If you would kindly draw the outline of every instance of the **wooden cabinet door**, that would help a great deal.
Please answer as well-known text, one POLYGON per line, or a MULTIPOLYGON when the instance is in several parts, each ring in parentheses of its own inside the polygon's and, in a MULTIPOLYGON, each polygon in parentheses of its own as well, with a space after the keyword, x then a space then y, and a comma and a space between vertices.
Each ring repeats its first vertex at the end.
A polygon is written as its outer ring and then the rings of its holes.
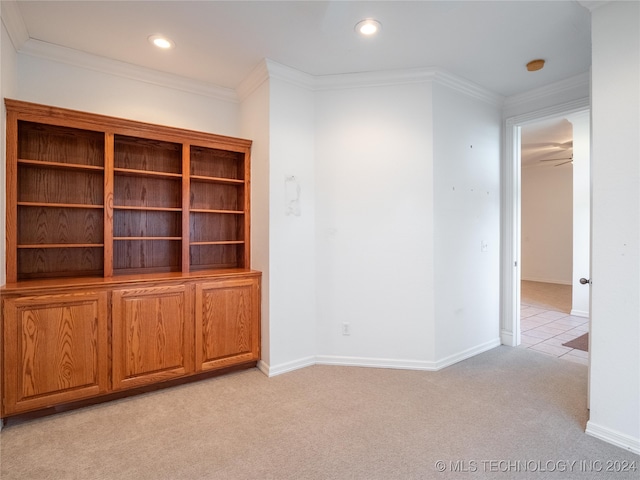
POLYGON ((112 330, 113 366, 112 377, 114 390, 139 386, 179 377, 193 372, 193 325, 191 299, 188 285, 176 285, 142 288, 134 288, 114 290, 112 301, 112 330))
POLYGON ((86 398, 106 392, 109 386, 108 375, 108 349, 107 294, 103 292, 86 292, 74 294, 33 296, 5 299, 3 332, 4 390, 3 415, 19 413, 86 398))
POLYGON ((196 368, 200 371, 215 369, 259 359, 260 299, 259 289, 260 281, 258 277, 207 282, 196 285, 196 368))

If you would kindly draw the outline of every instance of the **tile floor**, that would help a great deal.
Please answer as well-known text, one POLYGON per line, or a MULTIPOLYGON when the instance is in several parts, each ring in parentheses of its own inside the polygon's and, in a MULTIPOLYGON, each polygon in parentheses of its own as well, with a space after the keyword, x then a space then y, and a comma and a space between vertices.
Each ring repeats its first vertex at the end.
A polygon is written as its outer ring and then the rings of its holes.
POLYGON ((526 281, 522 281, 521 288, 521 348, 529 348, 536 351, 585 365, 588 365, 588 353, 583 351, 563 346, 562 344, 588 332, 588 318, 579 317, 570 315, 571 305, 571 286, 526 281))

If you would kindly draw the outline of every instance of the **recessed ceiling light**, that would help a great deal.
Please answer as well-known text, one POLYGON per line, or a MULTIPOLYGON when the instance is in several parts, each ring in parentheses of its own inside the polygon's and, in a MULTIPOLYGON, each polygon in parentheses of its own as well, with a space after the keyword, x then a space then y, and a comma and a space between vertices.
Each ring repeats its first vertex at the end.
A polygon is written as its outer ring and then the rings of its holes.
POLYGON ((159 34, 155 34, 148 37, 148 41, 157 47, 163 49, 170 49, 175 47, 175 43, 171 40, 164 36, 159 34))
POLYGON ((359 34, 366 36, 370 36, 374 35, 380 31, 382 27, 381 23, 374 19, 364 19, 356 24, 355 29, 359 34))

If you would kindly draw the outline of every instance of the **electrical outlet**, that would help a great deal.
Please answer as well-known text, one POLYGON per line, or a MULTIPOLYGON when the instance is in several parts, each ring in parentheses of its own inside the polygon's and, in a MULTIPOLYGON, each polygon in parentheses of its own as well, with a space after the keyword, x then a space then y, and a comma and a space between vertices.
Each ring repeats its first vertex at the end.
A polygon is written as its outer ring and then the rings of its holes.
POLYGON ((343 322, 342 325, 342 335, 346 336, 350 335, 350 324, 347 322, 343 322))
POLYGON ((488 250, 488 245, 486 241, 482 240, 481 241, 481 252, 487 252, 488 250))

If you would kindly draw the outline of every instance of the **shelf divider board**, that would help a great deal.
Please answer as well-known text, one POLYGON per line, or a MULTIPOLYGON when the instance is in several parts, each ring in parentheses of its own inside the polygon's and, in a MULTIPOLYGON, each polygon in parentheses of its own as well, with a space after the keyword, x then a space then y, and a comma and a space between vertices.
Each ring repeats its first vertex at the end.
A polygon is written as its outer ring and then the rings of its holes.
POLYGON ((100 205, 94 204, 84 204, 62 203, 38 202, 21 202, 17 202, 18 206, 33 207, 63 208, 67 208, 69 209, 73 208, 80 209, 98 209, 102 210, 104 207, 101 203, 100 205))
POLYGON ((18 159, 19 164, 36 166, 43 167, 56 168, 70 170, 76 170, 99 171, 103 171, 104 168, 100 166, 76 164, 56 162, 46 161, 42 161, 26 159, 18 159))
POLYGON ((193 180, 197 180, 203 182, 215 183, 228 184, 236 184, 240 185, 244 184, 244 180, 238 179, 228 179, 217 177, 210 177, 198 175, 194 175, 190 177, 193 180))
POLYGON ((124 168, 115 168, 114 171, 120 174, 125 175, 137 176, 148 177, 152 177, 169 178, 174 179, 181 178, 181 174, 172 173, 164 172, 157 172, 149 170, 140 170, 124 168))
POLYGON ((219 241, 199 241, 191 242, 192 247, 193 246, 206 245, 241 245, 245 243, 243 240, 223 240, 219 241))
POLYGON ((40 249, 65 248, 102 248, 104 245, 101 243, 67 243, 63 244, 19 244, 17 249, 40 249))
POLYGON ((7 282, 12 283, 17 281, 17 240, 18 236, 17 221, 17 201, 18 197, 17 190, 17 162, 13 160, 18 158, 18 145, 17 141, 18 131, 18 114, 14 111, 7 111, 6 153, 7 179, 12 179, 12 181, 7 181, 6 202, 6 251, 12 253, 6 256, 7 282))
POLYGON ((251 224, 250 199, 251 193, 251 172, 250 163, 251 151, 249 146, 244 149, 244 180, 245 180, 243 196, 244 204, 244 234, 245 242, 243 250, 243 262, 242 266, 245 268, 249 268, 251 264, 250 252, 251 224))
POLYGON ((113 214, 114 192, 114 134, 111 132, 105 132, 104 183, 104 252, 103 273, 104 277, 109 277, 113 276, 113 214))
POLYGON ((125 236, 121 237, 114 237, 114 241, 142 241, 163 240, 180 241, 182 237, 154 236, 125 236))
POLYGON ((146 211, 150 211, 149 212, 153 211, 162 212, 180 212, 183 210, 178 207, 160 207, 138 206, 115 205, 113 208, 115 210, 146 211))
POLYGON ((243 210, 228 210, 212 209, 192 208, 190 213, 215 213, 219 214, 240 215, 244 215, 245 211, 243 210))
POLYGON ((182 242, 182 273, 190 273, 190 194, 191 196, 190 181, 191 145, 184 142, 182 152, 182 242))

